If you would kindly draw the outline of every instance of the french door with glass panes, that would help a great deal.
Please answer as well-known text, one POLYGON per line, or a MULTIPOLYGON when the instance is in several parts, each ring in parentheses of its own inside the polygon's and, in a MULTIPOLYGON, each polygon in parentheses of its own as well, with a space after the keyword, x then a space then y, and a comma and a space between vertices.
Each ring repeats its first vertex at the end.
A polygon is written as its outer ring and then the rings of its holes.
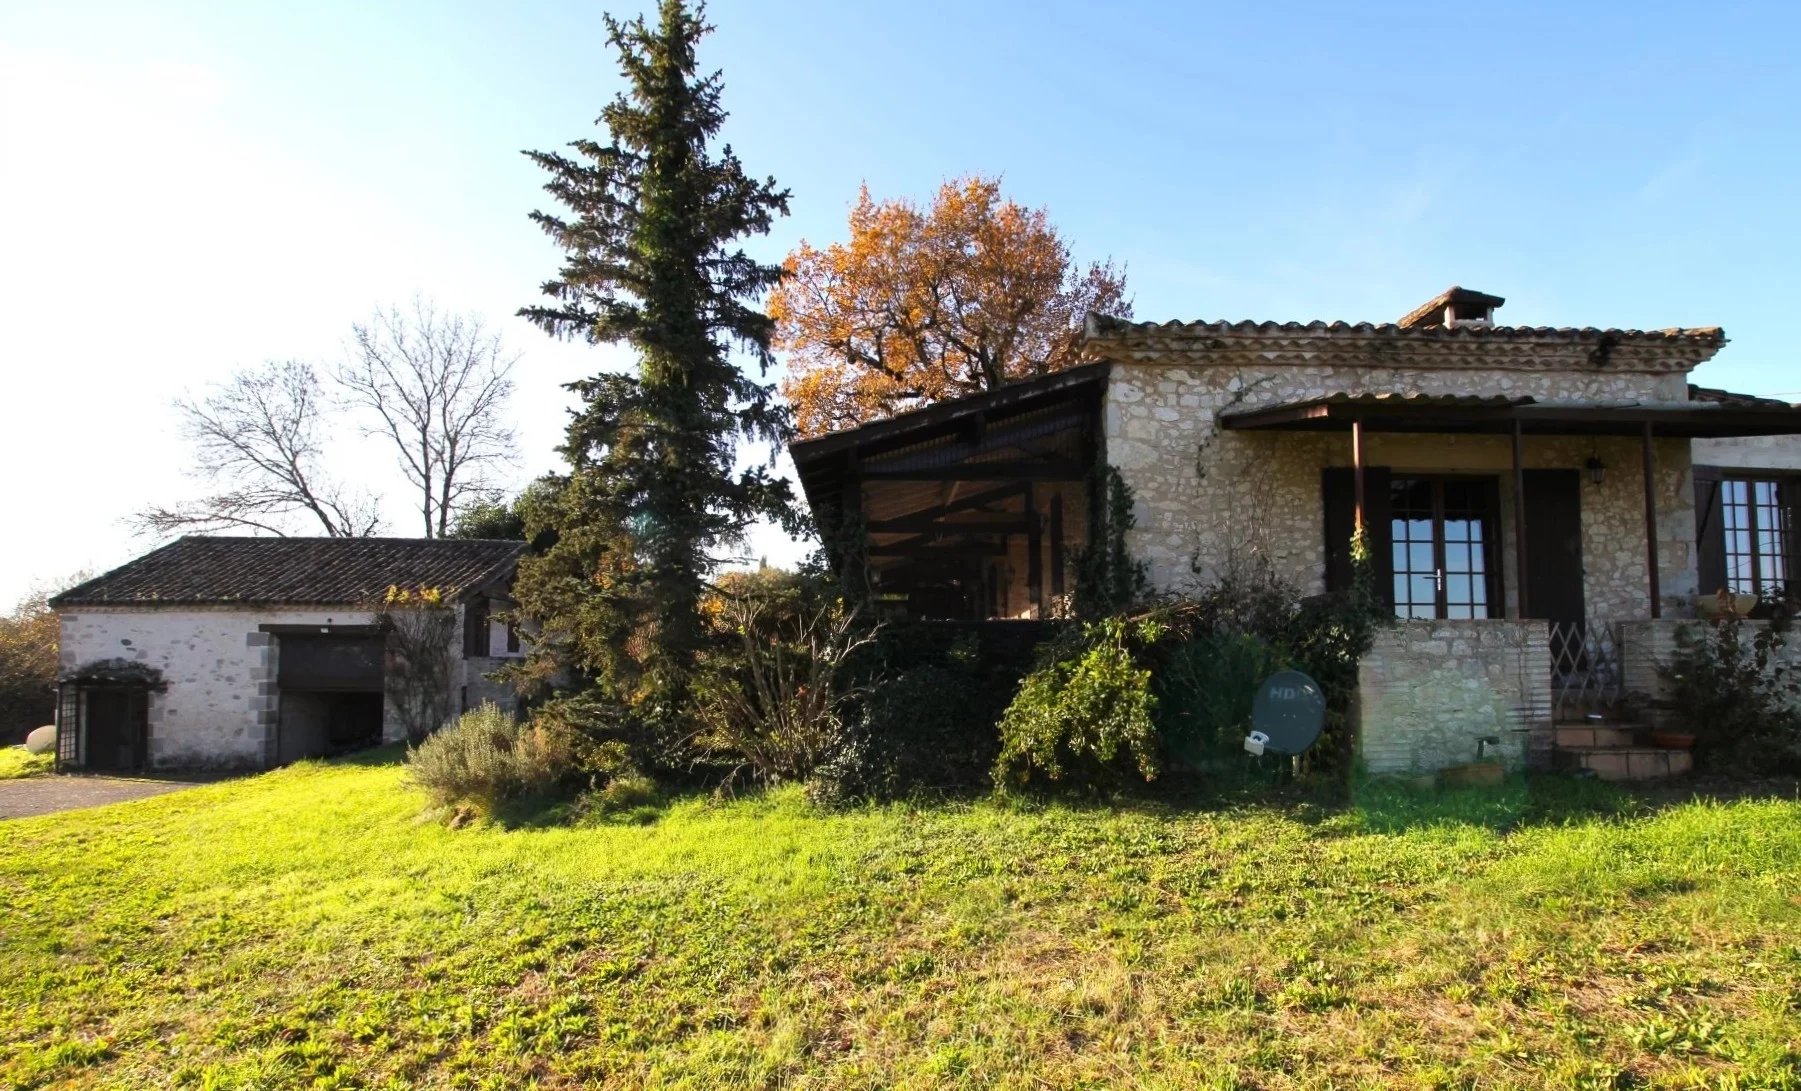
POLYGON ((1499 538, 1498 489, 1494 478, 1414 475, 1394 474, 1390 487, 1394 606, 1396 616, 1405 619, 1478 619, 1501 615, 1496 544, 1499 538))

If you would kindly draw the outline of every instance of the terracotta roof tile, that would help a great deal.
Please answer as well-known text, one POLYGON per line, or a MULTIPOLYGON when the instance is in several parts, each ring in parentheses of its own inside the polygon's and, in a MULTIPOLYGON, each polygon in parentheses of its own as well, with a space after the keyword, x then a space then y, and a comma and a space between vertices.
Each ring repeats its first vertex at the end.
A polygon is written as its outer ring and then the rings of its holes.
POLYGON ((338 605, 367 603, 379 598, 389 586, 436 587, 453 597, 501 578, 527 547, 517 541, 391 538, 189 537, 180 539, 54 597, 51 606, 254 604, 338 605))
POLYGON ((1733 407, 1754 408, 1790 408, 1792 404, 1780 399, 1736 393, 1722 389, 1705 387, 1689 384, 1688 390, 1691 401, 1719 404, 1733 407))
POLYGON ((1327 321, 1296 322, 1254 321, 1134 321, 1101 314, 1091 314, 1088 329, 1089 338, 1135 334, 1196 336, 1228 334, 1293 334, 1374 335, 1429 340, 1545 340, 1580 341, 1608 339, 1619 341, 1660 342, 1685 341, 1711 345, 1723 344, 1726 336, 1720 327, 1675 328, 1651 331, 1595 328, 1503 326, 1471 323, 1447 327, 1409 327, 1394 323, 1327 321))

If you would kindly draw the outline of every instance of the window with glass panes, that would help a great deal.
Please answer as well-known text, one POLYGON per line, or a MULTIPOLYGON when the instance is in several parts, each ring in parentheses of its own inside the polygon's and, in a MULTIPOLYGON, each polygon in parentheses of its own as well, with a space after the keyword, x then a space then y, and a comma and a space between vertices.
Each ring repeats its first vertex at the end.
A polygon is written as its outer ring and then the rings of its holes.
POLYGON ((1498 524, 1495 483, 1490 479, 1428 476, 1397 476, 1392 479, 1390 492, 1395 616, 1418 619, 1472 619, 1496 616, 1498 600, 1493 552, 1498 524))
POLYGON ((1727 588, 1734 593, 1765 594, 1779 593, 1788 581, 1787 561, 1790 529, 1781 482, 1775 480, 1727 479, 1720 483, 1720 511, 1724 536, 1727 588))

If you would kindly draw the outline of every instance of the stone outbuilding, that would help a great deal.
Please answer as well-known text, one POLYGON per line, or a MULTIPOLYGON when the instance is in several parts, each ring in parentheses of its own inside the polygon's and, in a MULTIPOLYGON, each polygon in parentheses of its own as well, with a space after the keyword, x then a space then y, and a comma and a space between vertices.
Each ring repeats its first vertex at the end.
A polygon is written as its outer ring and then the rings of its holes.
POLYGON ((1801 407, 1692 385, 1688 375, 1727 343, 1720 328, 1635 330, 1498 325, 1499 296, 1453 287, 1393 323, 1140 322, 1090 315, 1082 367, 792 445, 797 470, 820 525, 862 528, 836 547, 865 571, 878 600, 896 614, 969 620, 1047 618, 1065 608, 1075 555, 1087 546, 1099 465, 1111 467, 1131 490, 1133 523, 1125 542, 1158 591, 1176 592, 1255 562, 1309 595, 1347 586, 1353 529, 1366 528, 1381 593, 1397 618, 1362 665, 1361 758, 1372 772, 1421 773, 1472 760, 1491 737, 1509 765, 1548 755, 1560 722, 1656 683, 1625 645, 1668 647, 1674 625, 1717 591, 1762 595, 1785 588, 1801 559, 1796 530, 1801 484, 1801 407))
POLYGON ((122 770, 165 767, 267 767, 405 738, 388 640, 374 617, 389 589, 435 589, 454 616, 444 708, 454 712, 488 700, 512 707, 512 690, 490 676, 522 653, 517 634, 492 616, 512 603, 507 595, 523 542, 446 539, 219 537, 187 536, 52 598, 60 623, 58 767, 122 770))

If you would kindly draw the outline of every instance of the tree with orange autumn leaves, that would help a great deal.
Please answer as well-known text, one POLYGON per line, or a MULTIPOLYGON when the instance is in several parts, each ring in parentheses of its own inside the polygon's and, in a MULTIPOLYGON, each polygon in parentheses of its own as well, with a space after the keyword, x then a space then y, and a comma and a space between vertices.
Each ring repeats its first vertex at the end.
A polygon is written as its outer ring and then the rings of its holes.
POLYGON ((774 346, 787 353, 788 376, 782 387, 802 436, 838 430, 942 400, 988 391, 1010 381, 1042 375, 1074 366, 1085 314, 1091 310, 1130 317, 1124 273, 1110 262, 1077 266, 1044 209, 1028 209, 1002 195, 999 180, 972 176, 943 183, 928 209, 903 199, 875 202, 865 186, 850 216, 850 239, 819 250, 804 242, 786 260, 788 275, 769 300, 769 313, 778 326, 774 346))

